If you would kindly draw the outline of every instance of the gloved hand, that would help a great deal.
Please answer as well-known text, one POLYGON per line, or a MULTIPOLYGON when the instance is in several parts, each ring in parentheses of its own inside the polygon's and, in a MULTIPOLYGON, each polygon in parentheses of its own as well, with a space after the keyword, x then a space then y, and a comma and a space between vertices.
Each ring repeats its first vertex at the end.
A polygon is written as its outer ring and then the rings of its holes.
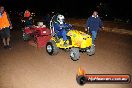
POLYGON ((85 28, 85 32, 86 31, 89 29, 85 28))
POLYGON ((67 30, 71 30, 72 29, 72 25, 70 24, 65 24, 65 29, 67 30))
POLYGON ((13 29, 12 25, 11 27, 10 25, 10 29, 13 29))
POLYGON ((89 33, 89 29, 91 28, 88 27, 84 29, 86 30, 84 31, 88 31, 86 32, 89 33))

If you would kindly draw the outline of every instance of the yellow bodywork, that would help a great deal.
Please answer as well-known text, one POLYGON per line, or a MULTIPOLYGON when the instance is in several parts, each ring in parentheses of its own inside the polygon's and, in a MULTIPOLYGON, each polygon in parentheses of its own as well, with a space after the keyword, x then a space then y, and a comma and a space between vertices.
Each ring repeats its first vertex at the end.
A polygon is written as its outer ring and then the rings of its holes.
POLYGON ((52 41, 53 39, 56 43, 56 46, 60 48, 69 48, 73 47, 82 48, 86 48, 92 46, 92 40, 91 36, 83 32, 76 30, 70 30, 69 32, 68 30, 67 37, 68 35, 71 39, 71 44, 68 43, 70 43, 70 40, 67 41, 67 44, 69 44, 68 46, 64 46, 64 42, 62 38, 59 39, 59 43, 58 41, 57 43, 55 37, 52 38, 52 41))

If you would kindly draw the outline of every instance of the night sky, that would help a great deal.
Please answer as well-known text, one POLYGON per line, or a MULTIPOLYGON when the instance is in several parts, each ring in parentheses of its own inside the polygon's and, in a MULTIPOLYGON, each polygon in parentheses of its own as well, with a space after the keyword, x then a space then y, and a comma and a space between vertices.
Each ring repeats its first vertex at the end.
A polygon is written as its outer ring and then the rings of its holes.
POLYGON ((23 11, 26 9, 31 9, 29 10, 37 12, 41 14, 46 14, 48 12, 53 11, 61 13, 66 14, 73 16, 77 16, 84 17, 91 13, 91 11, 96 10, 97 10, 101 13, 99 14, 108 14, 109 16, 124 17, 131 17, 132 13, 132 9, 131 11, 132 6, 129 0, 128 1, 126 0, 121 0, 123 1, 119 0, 0 0, 0 3, 5 6, 7 10, 14 10, 12 9, 16 10, 23 11), (99 4, 102 3, 101 5, 99 4))

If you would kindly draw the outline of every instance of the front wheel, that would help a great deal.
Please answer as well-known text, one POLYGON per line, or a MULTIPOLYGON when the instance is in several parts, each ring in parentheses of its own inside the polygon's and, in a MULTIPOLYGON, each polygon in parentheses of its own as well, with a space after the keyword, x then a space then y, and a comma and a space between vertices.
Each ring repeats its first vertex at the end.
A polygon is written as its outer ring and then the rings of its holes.
POLYGON ((59 49, 56 45, 54 41, 49 41, 46 45, 46 50, 49 55, 54 55, 58 54, 59 50, 59 49))

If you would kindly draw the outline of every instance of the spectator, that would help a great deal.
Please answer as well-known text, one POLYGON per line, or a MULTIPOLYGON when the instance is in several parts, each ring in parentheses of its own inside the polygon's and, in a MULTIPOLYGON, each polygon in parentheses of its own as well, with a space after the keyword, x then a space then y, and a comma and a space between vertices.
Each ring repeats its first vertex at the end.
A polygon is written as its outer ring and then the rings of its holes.
POLYGON ((26 27, 31 27, 32 26, 34 21, 29 10, 25 10, 24 15, 24 17, 22 21, 25 28, 26 27))
POLYGON ((10 29, 12 29, 12 25, 8 15, 4 9, 4 7, 2 6, 0 6, 0 14, 1 12, 0 21, 0 35, 3 41, 4 47, 5 48, 11 49, 10 42, 10 29))
POLYGON ((99 16, 98 17, 98 12, 96 11, 94 11, 92 15, 92 16, 89 17, 86 24, 86 28, 85 31, 87 31, 91 33, 92 35, 92 44, 95 46, 94 42, 96 38, 98 30, 103 27, 101 26, 103 25, 101 20, 99 16))

